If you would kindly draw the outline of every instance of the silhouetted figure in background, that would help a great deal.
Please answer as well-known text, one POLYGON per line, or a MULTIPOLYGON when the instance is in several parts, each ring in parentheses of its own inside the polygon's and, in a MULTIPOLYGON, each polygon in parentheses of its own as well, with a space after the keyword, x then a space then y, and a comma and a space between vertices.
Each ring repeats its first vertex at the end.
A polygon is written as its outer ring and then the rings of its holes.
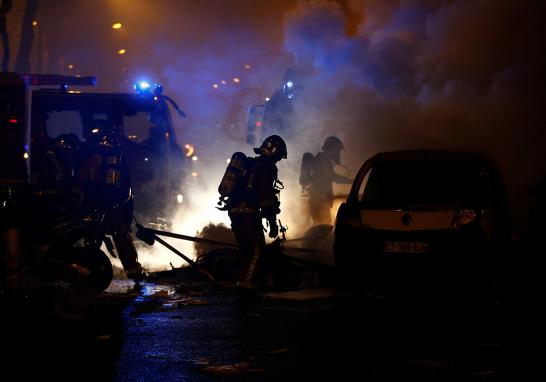
POLYGON ((82 144, 76 134, 70 133, 58 135, 48 150, 48 154, 55 170, 55 182, 58 189, 68 192, 72 191, 74 185, 76 173, 79 167, 79 163, 81 159, 82 144))
MULTIPOLYGON (((244 264, 239 279, 238 285, 243 288, 252 288, 254 276, 265 247, 265 240, 262 219, 266 219, 269 224, 269 237, 274 238, 278 236, 279 230, 276 220, 276 216, 280 211, 280 204, 278 196, 279 190, 276 186, 279 182, 277 178, 278 170, 275 164, 283 158, 287 157, 286 145, 283 139, 277 135, 273 135, 266 138, 259 148, 254 148, 255 153, 260 155, 256 157, 247 157, 240 153, 238 157, 241 171, 236 185, 225 202, 226 206, 220 209, 227 210, 231 221, 231 226, 243 258, 244 264)), ((227 171, 218 190, 223 197, 224 182, 231 180, 231 175, 227 171)))
POLYGON ((103 224, 107 225, 107 230, 111 235, 121 262, 129 278, 137 282, 142 281, 146 276, 138 260, 138 255, 132 239, 131 228, 134 207, 129 172, 126 164, 123 158, 120 140, 124 139, 119 127, 106 127, 96 128, 86 136, 87 154, 83 162, 79 176, 79 182, 84 194, 84 198, 89 207, 97 209, 105 214, 103 224))
POLYGON ((262 136, 278 134, 288 139, 292 138, 296 131, 294 105, 297 95, 301 90, 301 76, 293 70, 289 68, 285 73, 282 87, 274 92, 268 101, 264 105, 263 125, 262 136))
POLYGON ((307 193, 309 198, 308 203, 313 225, 326 224, 331 224, 331 218, 330 211, 333 205, 333 183, 350 184, 353 180, 338 174, 334 170, 334 166, 341 164, 341 152, 344 148, 341 140, 334 136, 329 136, 325 141, 322 147, 322 151, 313 157, 311 153, 305 153, 302 160, 302 165, 300 175, 300 184, 307 193))

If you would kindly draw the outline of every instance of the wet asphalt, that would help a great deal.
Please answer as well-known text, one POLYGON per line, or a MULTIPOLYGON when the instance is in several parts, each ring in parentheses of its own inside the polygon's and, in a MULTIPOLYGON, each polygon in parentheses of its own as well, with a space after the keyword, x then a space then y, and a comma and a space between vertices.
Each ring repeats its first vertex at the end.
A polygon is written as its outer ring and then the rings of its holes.
POLYGON ((500 299, 486 304, 464 305, 448 300, 434 301, 394 300, 384 295, 351 296, 329 288, 313 288, 299 296, 287 299, 286 290, 261 290, 251 295, 243 294, 232 288, 217 288, 206 282, 190 282, 176 278, 156 278, 135 289, 132 284, 120 280, 98 297, 52 311, 34 301, 24 315, 2 317, 4 355, 1 366, 5 376, 13 374, 12 380, 139 381, 216 381, 349 380, 489 380, 536 380, 543 373, 541 352, 542 308, 536 295, 525 289, 511 289, 500 299))
POLYGON ((366 296, 366 302, 323 290, 324 298, 296 301, 268 298, 267 294, 250 301, 231 291, 212 291, 198 297, 199 303, 188 301, 173 308, 170 302, 163 303, 159 309, 139 308, 126 313, 126 331, 114 378, 118 381, 199 381, 225 380, 264 381, 297 380, 382 380, 402 379, 435 380, 517 380, 538 376, 540 359, 533 347, 536 340, 538 323, 530 303, 522 300, 469 307, 449 303, 399 302, 387 301, 384 296, 366 296))

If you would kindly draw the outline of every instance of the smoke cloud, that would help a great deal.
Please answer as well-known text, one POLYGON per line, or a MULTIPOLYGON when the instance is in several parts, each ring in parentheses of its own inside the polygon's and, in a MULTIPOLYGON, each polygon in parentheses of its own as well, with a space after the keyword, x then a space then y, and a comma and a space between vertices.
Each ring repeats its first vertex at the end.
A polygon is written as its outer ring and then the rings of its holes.
POLYGON ((284 50, 293 58, 294 65, 306 74, 304 87, 298 105, 304 128, 301 147, 305 150, 319 147, 325 136, 332 134, 337 135, 345 142, 347 162, 354 171, 368 157, 380 151, 420 148, 440 148, 485 152, 498 162, 505 177, 517 225, 524 230, 529 202, 527 188, 546 173, 546 158, 542 150, 546 136, 540 104, 544 101, 544 80, 540 70, 544 66, 539 39, 544 14, 542 3, 533 1, 379 1, 341 2, 302 2, 293 10, 286 13, 284 50), (346 34, 347 11, 343 6, 351 8, 354 14, 362 14, 355 36, 346 34))
MULTIPOLYGON (((120 0, 101 3, 83 0, 57 0, 55 9, 42 1, 39 10, 43 55, 40 67, 33 61, 38 70, 98 75, 100 90, 128 91, 135 80, 144 75, 164 85, 166 94, 174 98, 189 117, 175 120, 179 144, 193 143, 199 159, 191 170, 198 174, 183 191, 186 205, 177 219, 186 234, 194 234, 210 221, 228 223, 227 215, 214 209, 217 198, 216 189, 229 158, 235 150, 251 155, 253 146, 245 143, 248 106, 261 103, 281 86, 287 67, 298 73, 299 89, 295 102, 297 134, 288 140, 288 160, 279 162, 279 173, 286 186, 281 193, 281 220, 289 226, 289 237, 299 236, 307 227, 298 179, 301 156, 305 151, 318 152, 326 136, 336 135, 346 144, 342 160, 353 177, 365 159, 381 151, 420 148, 440 148, 486 152, 499 164, 505 178, 517 230, 524 231, 531 200, 527 189, 546 173, 544 114, 545 90, 543 48, 544 2, 537 0, 378 0, 296 1, 210 0, 206 2, 184 1, 132 1, 130 7, 120 0), (116 35, 109 26, 117 20, 125 25, 116 35), (120 47, 128 50, 122 58, 115 54, 120 47), (68 72, 67 63, 73 63, 76 68, 68 72)), ((336 190, 341 194, 348 192, 342 187, 336 190)))

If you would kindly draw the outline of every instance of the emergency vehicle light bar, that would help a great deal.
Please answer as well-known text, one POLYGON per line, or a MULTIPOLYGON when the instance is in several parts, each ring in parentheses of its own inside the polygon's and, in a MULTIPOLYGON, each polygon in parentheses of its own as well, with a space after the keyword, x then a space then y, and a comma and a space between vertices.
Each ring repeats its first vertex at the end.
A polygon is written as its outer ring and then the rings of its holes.
POLYGON ((96 77, 92 76, 69 76, 61 75, 39 74, 23 74, 22 76, 28 86, 38 86, 53 85, 57 85, 65 87, 70 85, 73 86, 96 86, 96 77))

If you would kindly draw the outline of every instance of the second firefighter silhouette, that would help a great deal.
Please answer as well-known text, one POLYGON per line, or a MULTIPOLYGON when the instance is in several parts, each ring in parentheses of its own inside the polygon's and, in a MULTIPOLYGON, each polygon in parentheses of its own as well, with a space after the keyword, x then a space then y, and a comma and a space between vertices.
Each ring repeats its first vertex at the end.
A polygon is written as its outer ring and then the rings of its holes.
POLYGON ((104 212, 103 224, 107 225, 109 231, 113 239, 119 258, 128 277, 136 282, 141 281, 147 276, 138 260, 138 254, 134 245, 131 232, 131 227, 134 206, 129 171, 122 155, 121 142, 124 138, 120 127, 114 126, 102 129, 96 128, 90 132, 86 132, 86 145, 87 153, 83 162, 79 178, 80 187, 82 187, 85 201, 92 208, 104 212))
POLYGON ((313 225, 326 224, 331 224, 331 218, 330 211, 333 205, 333 183, 349 184, 352 183, 352 179, 338 174, 334 171, 334 167, 341 164, 341 152, 344 148, 343 144, 340 139, 334 136, 329 136, 325 141, 322 147, 322 151, 314 156, 310 153, 303 154, 300 175, 300 183, 303 189, 308 195, 308 205, 313 225))
POLYGON ((240 152, 234 153, 218 189, 220 194, 220 204, 225 204, 222 210, 227 210, 231 221, 231 226, 240 251, 244 258, 244 264, 241 271, 238 284, 242 287, 252 287, 253 279, 265 246, 264 230, 262 224, 262 219, 266 219, 269 225, 269 237, 276 238, 279 232, 276 216, 280 211, 280 204, 278 195, 283 184, 277 179, 278 171, 276 163, 287 156, 287 149, 284 141, 279 135, 271 135, 265 139, 259 148, 253 148, 258 157, 248 157, 240 152))

